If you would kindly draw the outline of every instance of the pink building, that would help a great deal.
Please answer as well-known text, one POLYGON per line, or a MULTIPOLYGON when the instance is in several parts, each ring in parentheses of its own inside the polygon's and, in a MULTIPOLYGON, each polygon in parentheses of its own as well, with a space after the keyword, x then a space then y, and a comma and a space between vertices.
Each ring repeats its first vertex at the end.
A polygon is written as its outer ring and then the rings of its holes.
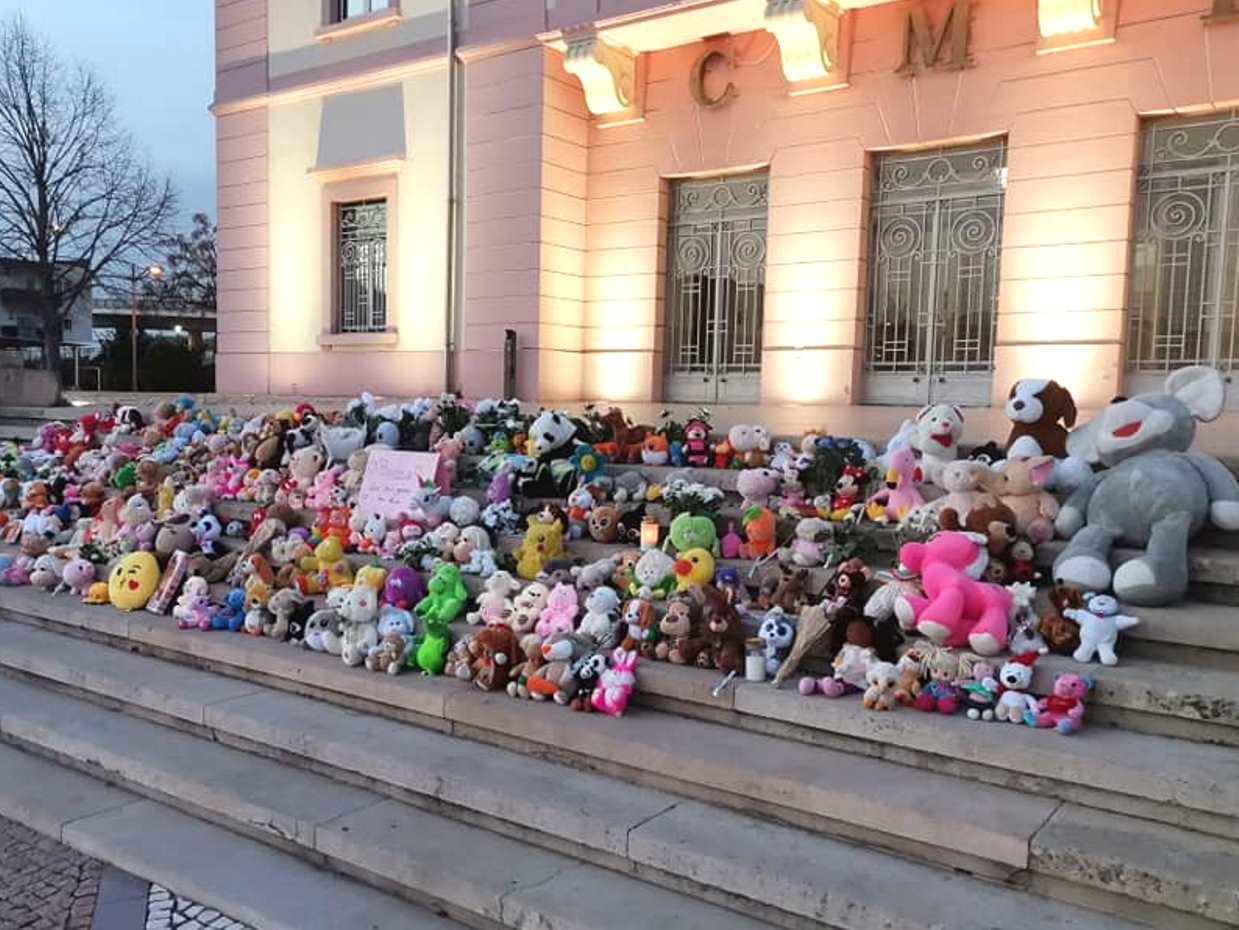
POLYGON ((441 0, 216 0, 220 259, 218 383, 226 392, 427 393, 450 387, 476 397, 504 390, 506 332, 515 333, 515 393, 524 398, 915 405, 936 398, 992 405, 1022 375, 1055 376, 1086 406, 1161 380, 1169 368, 1204 361, 1233 372, 1239 355, 1239 48, 1239 0, 702 0, 658 5, 647 0, 468 0, 449 10, 441 0))

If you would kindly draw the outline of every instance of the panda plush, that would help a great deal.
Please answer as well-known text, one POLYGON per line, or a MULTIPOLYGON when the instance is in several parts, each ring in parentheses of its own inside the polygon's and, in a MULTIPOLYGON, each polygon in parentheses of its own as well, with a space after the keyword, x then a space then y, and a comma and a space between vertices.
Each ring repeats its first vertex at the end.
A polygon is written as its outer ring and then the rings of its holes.
POLYGON ((518 493, 528 497, 563 497, 571 488, 575 472, 566 461, 574 447, 579 426, 565 413, 554 411, 542 411, 530 426, 527 435, 527 451, 534 461, 532 468, 523 476, 518 478, 516 486, 518 493))

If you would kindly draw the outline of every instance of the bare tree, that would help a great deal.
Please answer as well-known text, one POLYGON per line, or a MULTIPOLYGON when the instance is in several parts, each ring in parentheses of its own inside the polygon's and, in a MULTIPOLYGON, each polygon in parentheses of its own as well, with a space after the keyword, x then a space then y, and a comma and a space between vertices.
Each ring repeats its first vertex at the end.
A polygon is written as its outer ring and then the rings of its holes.
POLYGON ((112 97, 91 68, 81 64, 66 68, 46 39, 32 32, 20 15, 0 23, 0 255, 30 263, 36 274, 38 309, 43 322, 45 362, 49 370, 58 371, 63 319, 112 266, 155 247, 177 201, 170 181, 155 175, 117 118, 112 97))
POLYGON ((217 271, 216 238, 217 230, 205 213, 197 213, 192 217, 193 226, 189 233, 176 233, 160 241, 164 256, 162 264, 163 274, 157 278, 146 282, 145 289, 147 298, 161 307, 176 310, 214 310, 216 305, 217 271))

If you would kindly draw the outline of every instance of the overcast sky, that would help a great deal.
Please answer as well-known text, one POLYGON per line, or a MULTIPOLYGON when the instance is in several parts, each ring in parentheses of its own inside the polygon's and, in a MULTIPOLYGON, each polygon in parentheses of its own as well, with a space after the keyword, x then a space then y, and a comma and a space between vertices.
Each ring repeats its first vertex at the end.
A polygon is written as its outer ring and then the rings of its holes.
POLYGON ((214 17, 212 0, 0 0, 0 19, 21 11, 36 30, 48 36, 63 57, 90 62, 116 97, 119 113, 155 166, 170 176, 180 192, 181 209, 186 219, 197 211, 215 216, 214 128, 208 108, 214 90, 213 57, 214 17))

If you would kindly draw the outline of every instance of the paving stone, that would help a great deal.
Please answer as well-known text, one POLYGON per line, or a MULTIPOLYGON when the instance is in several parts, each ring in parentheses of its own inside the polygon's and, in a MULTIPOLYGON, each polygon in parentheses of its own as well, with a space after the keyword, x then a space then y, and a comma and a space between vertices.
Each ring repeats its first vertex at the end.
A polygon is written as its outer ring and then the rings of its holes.
POLYGON ((9 708, 0 720, 0 728, 7 734, 73 758, 81 759, 131 782, 208 809, 222 811, 237 820, 306 845, 312 844, 314 824, 373 802, 374 795, 306 772, 291 772, 283 765, 77 700, 0 677, 0 705, 9 708))
POLYGON ((58 930, 89 930, 95 912, 102 864, 18 822, 0 816, 0 928, 54 927, 58 930))
POLYGON ((1239 925, 1239 843, 1072 805, 1064 805, 1033 838, 1032 855, 1035 869, 1075 882, 1092 885, 1145 901, 1216 920, 1226 925, 1239 925))
POLYGON ((140 801, 119 810, 76 821, 66 831, 66 841, 75 847, 114 862, 132 872, 152 876, 155 881, 184 890, 194 901, 205 902, 261 930, 336 930, 361 926, 373 930, 446 930, 457 925, 393 897, 306 864, 300 860, 150 801, 140 801), (260 875, 262 880, 244 880, 260 875))

